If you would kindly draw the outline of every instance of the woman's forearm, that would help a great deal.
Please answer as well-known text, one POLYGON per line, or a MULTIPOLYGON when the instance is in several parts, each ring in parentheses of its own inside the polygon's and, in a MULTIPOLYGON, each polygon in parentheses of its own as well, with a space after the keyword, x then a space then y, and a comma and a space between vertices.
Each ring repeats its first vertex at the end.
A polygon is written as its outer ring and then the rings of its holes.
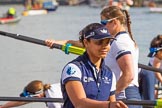
POLYGON ((12 101, 8 102, 0 106, 0 108, 8 108, 20 106, 28 103, 29 102, 23 102, 15 101, 12 101))

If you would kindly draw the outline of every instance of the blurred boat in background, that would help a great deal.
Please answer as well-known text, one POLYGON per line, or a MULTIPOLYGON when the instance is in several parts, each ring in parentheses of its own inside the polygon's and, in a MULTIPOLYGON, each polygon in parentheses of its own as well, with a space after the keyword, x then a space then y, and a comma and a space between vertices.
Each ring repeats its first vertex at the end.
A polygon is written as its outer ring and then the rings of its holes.
POLYGON ((55 11, 56 10, 58 6, 58 2, 55 0, 25 0, 24 4, 25 10, 37 10, 46 9, 48 11, 55 11))
POLYGON ((0 18, 0 24, 4 24, 13 23, 19 22, 21 18, 18 14, 17 16, 17 12, 15 8, 13 7, 9 7, 11 8, 8 8, 6 12, 4 12, 0 18))
POLYGON ((0 4, 23 4, 24 0, 0 0, 0 4))
POLYGON ((24 16, 34 15, 38 15, 47 14, 48 12, 55 11, 56 11, 58 7, 58 2, 55 1, 57 0, 26 0, 24 3, 25 10, 22 12, 23 17, 24 16))
POLYGON ((127 11, 129 10, 132 5, 133 7, 134 1, 132 0, 125 0, 119 1, 113 0, 109 0, 108 5, 111 6, 109 5, 117 6, 124 10, 128 10, 127 11))
POLYGON ((48 10, 42 9, 38 9, 40 10, 24 10, 22 13, 23 16, 28 16, 37 15, 41 15, 49 13, 46 11, 48 10))
POLYGON ((49 13, 51 11, 55 11, 58 7, 58 2, 55 0, 48 0, 47 2, 47 0, 43 2, 43 9, 46 9, 49 13))
POLYGON ((162 7, 150 7, 149 10, 150 12, 157 13, 162 13, 162 7))
POLYGON ((68 5, 72 6, 84 4, 88 4, 89 2, 89 0, 58 0, 56 1, 60 4, 58 5, 68 5))
POLYGON ((21 19, 21 17, 19 16, 15 16, 17 17, 9 18, 1 17, 0 20, 0 24, 5 24, 16 23, 20 21, 21 19))

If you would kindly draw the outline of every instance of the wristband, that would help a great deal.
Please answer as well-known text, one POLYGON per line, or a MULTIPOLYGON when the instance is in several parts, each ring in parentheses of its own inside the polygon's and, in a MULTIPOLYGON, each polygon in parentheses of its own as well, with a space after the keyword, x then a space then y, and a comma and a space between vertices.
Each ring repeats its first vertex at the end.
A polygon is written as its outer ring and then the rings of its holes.
POLYGON ((72 46, 70 43, 67 43, 65 47, 65 54, 69 54, 69 47, 72 46))

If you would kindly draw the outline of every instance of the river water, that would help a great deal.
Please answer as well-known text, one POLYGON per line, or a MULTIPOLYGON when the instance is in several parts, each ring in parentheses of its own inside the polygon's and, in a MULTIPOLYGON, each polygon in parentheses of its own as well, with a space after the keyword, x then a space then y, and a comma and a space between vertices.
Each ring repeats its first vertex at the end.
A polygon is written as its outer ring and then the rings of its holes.
MULTIPOLYGON (((41 80, 46 83, 52 83, 59 82, 61 70, 66 63, 76 57, 76 55, 70 54, 66 55, 61 51, 57 49, 50 49, 47 47, 9 38, 9 37, 0 36, 0 74, 1 72, 0 79, 0 96, 18 96, 22 92, 23 88, 26 84, 32 80, 37 80, 35 79, 41 80)), ((75 6, 71 7, 67 6, 60 6, 56 12, 52 12, 46 15, 42 15, 21 17, 21 21, 19 23, 6 25, 0 25, 0 30, 8 32, 13 33, 19 34, 27 36, 44 40, 45 39, 54 39, 58 40, 69 39, 78 39, 78 33, 81 28, 90 23, 95 22, 99 22, 100 20, 99 14, 102 8, 94 8, 86 6, 75 6)), ((147 57, 149 45, 151 39, 162 32, 162 14, 158 13, 149 13, 149 8, 131 8, 130 13, 132 21, 132 31, 135 39, 140 49, 140 54, 139 63, 147 64, 149 58, 147 57)), ((24 9, 24 7, 20 5, 0 5, 0 15, 7 11, 8 7, 15 7, 17 10, 17 14, 21 16, 21 13, 24 9)), ((32 103, 32 104, 21 107, 26 108, 41 107, 41 108, 45 107, 45 103, 32 103)))

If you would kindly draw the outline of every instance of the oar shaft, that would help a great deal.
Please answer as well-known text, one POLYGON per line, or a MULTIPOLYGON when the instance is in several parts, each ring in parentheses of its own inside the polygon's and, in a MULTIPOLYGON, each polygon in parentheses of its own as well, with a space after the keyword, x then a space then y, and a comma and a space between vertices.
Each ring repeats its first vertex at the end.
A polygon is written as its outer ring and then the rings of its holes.
POLYGON ((54 102, 63 103, 63 99, 61 98, 37 98, 31 97, 31 98, 29 97, 25 98, 27 97, 0 97, 0 101, 19 101, 32 102, 54 102))
POLYGON ((155 67, 145 65, 138 63, 138 67, 143 69, 150 70, 150 71, 162 73, 162 69, 158 68, 153 68, 155 67))
MULTIPOLYGON (((41 98, 27 97, 29 98, 23 97, 0 97, 0 101, 18 101, 33 102, 52 102, 63 103, 64 102, 62 98, 41 98)), ((157 101, 145 100, 140 101, 136 100, 120 100, 123 101, 125 104, 130 105, 134 105, 149 106, 155 106, 159 105, 160 107, 160 104, 157 104, 157 101)))
MULTIPOLYGON (((0 31, 0 34, 4 36, 10 37, 16 39, 28 42, 37 44, 45 46, 47 46, 44 40, 42 40, 30 37, 18 34, 15 34, 6 32, 0 31)), ((54 43, 52 47, 54 48, 61 49, 62 47, 62 45, 56 44, 54 43)))
POLYGON ((149 106, 156 106, 156 101, 144 100, 139 101, 137 100, 122 100, 125 104, 130 105, 136 105, 149 106))

